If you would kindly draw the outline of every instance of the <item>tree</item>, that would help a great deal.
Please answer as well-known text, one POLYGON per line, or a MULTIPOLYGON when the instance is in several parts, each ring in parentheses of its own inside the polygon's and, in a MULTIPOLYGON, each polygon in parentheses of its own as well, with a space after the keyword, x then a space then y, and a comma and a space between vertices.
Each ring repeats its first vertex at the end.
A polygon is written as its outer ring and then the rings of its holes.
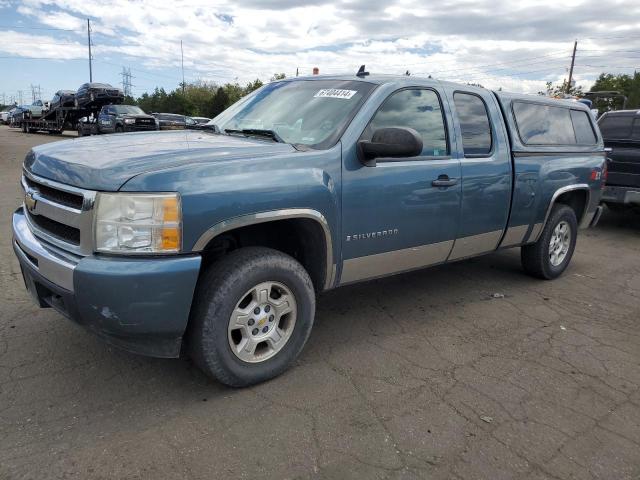
MULTIPOLYGON (((634 75, 622 74, 615 74, 603 73, 599 76, 590 90, 591 92, 606 91, 616 91, 626 96, 627 100, 625 108, 633 109, 640 108, 640 72, 634 72, 634 75)), ((594 106, 602 111, 622 108, 623 103, 620 99, 616 100, 612 99, 597 99, 594 106)))
POLYGON ((286 74, 284 73, 276 73, 270 78, 270 82, 271 82, 284 79, 286 78, 286 74))
MULTIPOLYGON (((163 88, 156 87, 152 93, 144 93, 136 99, 129 97, 125 98, 125 103, 139 106, 148 113, 155 112, 177 113, 192 116, 202 116, 212 118, 246 95, 263 86, 263 82, 257 78, 243 86, 236 82, 222 85, 201 80, 184 84, 184 91, 181 83, 169 93, 163 88)), ((285 73, 273 75, 278 79, 285 78, 285 73)))
POLYGON ((257 79, 252 82, 248 83, 246 87, 245 88, 245 95, 250 93, 255 90, 263 86, 263 82, 259 79, 257 79))
POLYGON ((211 114, 212 118, 216 116, 226 109, 229 105, 229 97, 227 92, 224 87, 219 87, 216 92, 212 100, 211 110, 211 114))
POLYGON ((581 86, 570 86, 568 89, 568 84, 565 79, 561 85, 554 85, 553 82, 546 82, 546 92, 537 92, 541 95, 560 98, 564 97, 565 94, 581 97, 585 95, 581 86))

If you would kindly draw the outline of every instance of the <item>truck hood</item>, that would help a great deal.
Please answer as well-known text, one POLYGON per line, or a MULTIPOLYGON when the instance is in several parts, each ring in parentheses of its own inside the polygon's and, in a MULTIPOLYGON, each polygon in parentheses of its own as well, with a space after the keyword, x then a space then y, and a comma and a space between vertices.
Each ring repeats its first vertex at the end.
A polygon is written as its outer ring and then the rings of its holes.
POLYGON ((130 178, 143 173, 174 167, 199 163, 222 162, 245 159, 253 159, 294 152, 295 148, 288 144, 270 142, 266 140, 238 137, 191 130, 165 131, 142 132, 88 137, 46 144, 34 148, 25 158, 25 168, 36 175, 66 184, 86 189, 105 191, 116 191, 130 178))

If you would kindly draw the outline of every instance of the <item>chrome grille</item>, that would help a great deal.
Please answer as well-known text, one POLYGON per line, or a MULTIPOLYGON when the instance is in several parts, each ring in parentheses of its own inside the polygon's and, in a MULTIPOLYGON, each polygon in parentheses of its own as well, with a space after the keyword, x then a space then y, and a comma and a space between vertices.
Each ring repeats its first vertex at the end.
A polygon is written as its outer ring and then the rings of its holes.
POLYGON ((48 186, 34 181, 26 177, 23 178, 28 186, 37 190, 43 197, 56 203, 59 203, 66 206, 78 209, 82 209, 83 201, 83 196, 54 188, 48 186))
POLYGON ((33 234, 43 240, 75 255, 90 255, 93 250, 92 241, 93 207, 96 192, 66 185, 43 178, 24 170, 21 184, 25 193, 24 209, 29 226, 33 234))

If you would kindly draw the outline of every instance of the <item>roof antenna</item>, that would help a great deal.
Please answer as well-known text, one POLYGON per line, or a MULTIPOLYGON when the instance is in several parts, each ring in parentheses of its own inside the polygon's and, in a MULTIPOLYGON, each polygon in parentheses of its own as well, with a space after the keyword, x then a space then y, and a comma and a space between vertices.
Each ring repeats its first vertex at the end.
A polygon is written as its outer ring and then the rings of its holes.
POLYGON ((356 75, 356 76, 360 77, 364 77, 370 74, 368 73, 370 72, 365 71, 365 65, 361 65, 356 75))

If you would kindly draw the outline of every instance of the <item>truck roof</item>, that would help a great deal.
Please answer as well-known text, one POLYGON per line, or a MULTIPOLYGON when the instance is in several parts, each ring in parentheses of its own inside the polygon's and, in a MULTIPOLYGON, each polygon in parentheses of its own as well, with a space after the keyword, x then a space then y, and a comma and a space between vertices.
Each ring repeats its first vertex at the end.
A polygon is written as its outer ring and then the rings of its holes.
POLYGON ((425 84, 438 85, 447 84, 456 85, 449 82, 445 82, 435 79, 416 76, 381 74, 370 74, 364 77, 353 74, 337 74, 335 75, 320 75, 286 78, 279 81, 286 81, 315 80, 313 81, 329 80, 360 81, 378 85, 390 83, 425 84))
POLYGON ((629 110, 615 110, 604 112, 603 115, 614 116, 631 116, 640 115, 640 110, 636 109, 630 110, 632 109, 627 109, 629 110))
POLYGON ((589 109, 587 105, 576 100, 566 99, 560 99, 539 95, 515 93, 500 91, 493 91, 496 95, 503 103, 510 102, 517 100, 534 101, 537 103, 545 104, 553 106, 562 106, 580 110, 589 111, 589 109))
MULTIPOLYGON (((318 75, 288 78, 279 81, 311 81, 330 80, 360 81, 378 85, 393 83, 400 85, 404 84, 432 86, 438 86, 461 87, 468 91, 479 90, 490 90, 483 87, 476 86, 430 78, 416 76, 381 74, 370 74, 363 77, 352 74, 337 74, 335 75, 318 75)), ((515 93, 500 91, 492 91, 505 103, 515 100, 527 100, 556 106, 560 104, 566 107, 570 107, 583 110, 589 110, 587 106, 577 101, 553 98, 540 95, 515 93)))

